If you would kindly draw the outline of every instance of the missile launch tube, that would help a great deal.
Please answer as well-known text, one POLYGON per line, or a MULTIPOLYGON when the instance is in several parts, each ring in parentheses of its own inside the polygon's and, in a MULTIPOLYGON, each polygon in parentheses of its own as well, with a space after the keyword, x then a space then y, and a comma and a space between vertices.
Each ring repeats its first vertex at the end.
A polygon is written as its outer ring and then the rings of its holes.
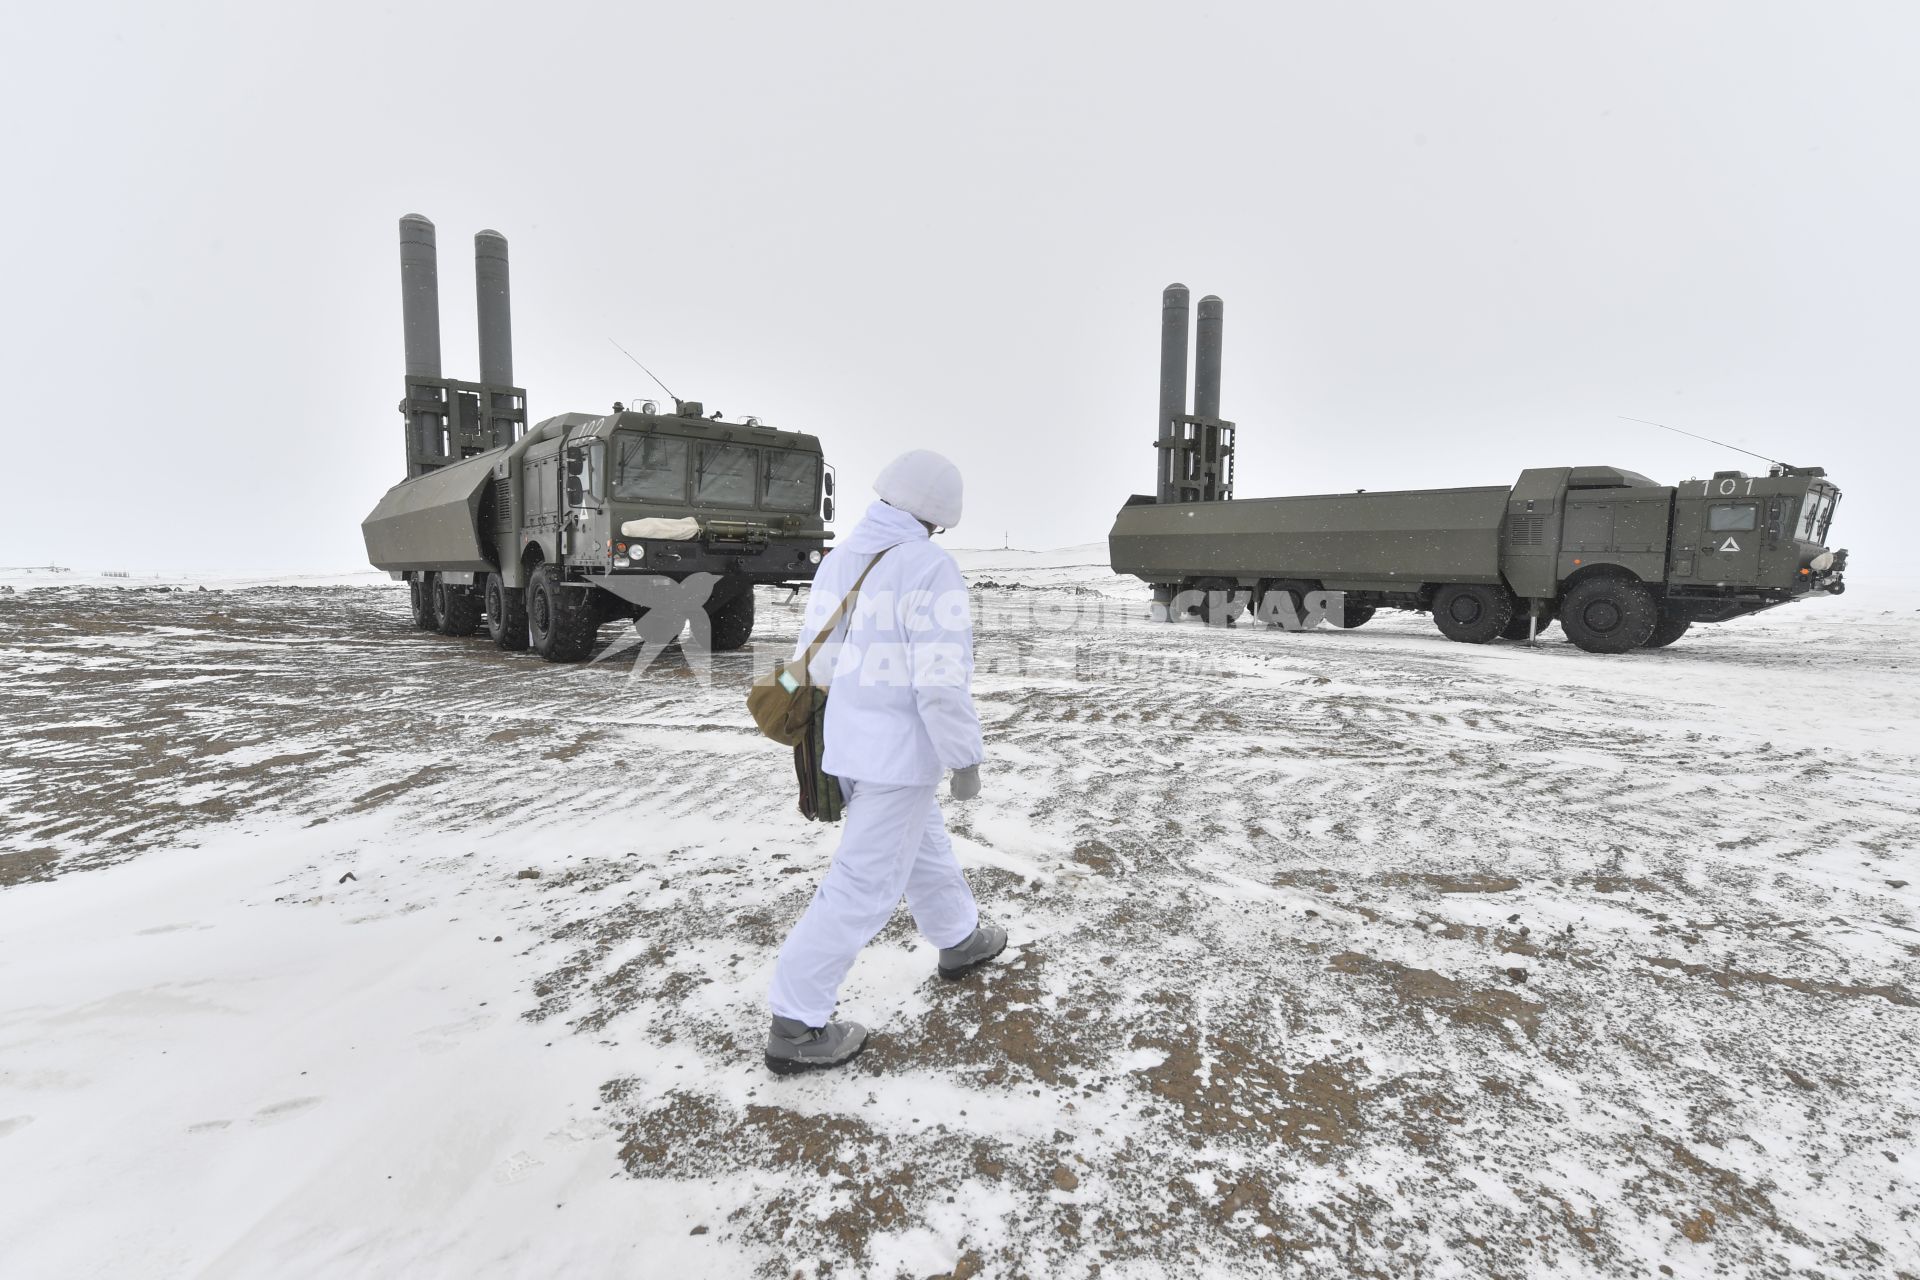
POLYGON ((508 250, 506 237, 489 228, 475 235, 475 259, 480 381, 491 387, 513 386, 513 375, 508 250))
POLYGON ((1217 296, 1207 295, 1199 301, 1194 362, 1194 416, 1220 418, 1223 321, 1224 302, 1217 296))
POLYGON ((404 343, 407 378, 439 378, 442 371, 438 304, 436 239, 434 224, 423 216, 410 213, 399 222, 404 343))
POLYGON ((1187 363, 1188 355, 1189 291, 1183 284, 1173 283, 1163 291, 1163 305, 1159 410, 1157 429, 1158 453, 1156 499, 1162 503, 1174 500, 1173 446, 1179 427, 1175 420, 1187 414, 1187 363))

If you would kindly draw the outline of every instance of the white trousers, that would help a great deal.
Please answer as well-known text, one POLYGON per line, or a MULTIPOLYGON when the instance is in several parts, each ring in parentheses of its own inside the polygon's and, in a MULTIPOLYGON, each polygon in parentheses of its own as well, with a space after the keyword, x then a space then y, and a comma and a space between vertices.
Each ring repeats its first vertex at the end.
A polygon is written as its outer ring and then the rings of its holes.
POLYGON ((829 1020, 841 985, 861 949, 886 925, 904 893, 919 931, 937 948, 954 947, 971 935, 978 923, 977 907, 953 851, 936 798, 937 785, 889 786, 841 779, 846 801, 842 839, 810 905, 789 935, 776 961, 770 994, 771 1013, 818 1028, 829 1020))

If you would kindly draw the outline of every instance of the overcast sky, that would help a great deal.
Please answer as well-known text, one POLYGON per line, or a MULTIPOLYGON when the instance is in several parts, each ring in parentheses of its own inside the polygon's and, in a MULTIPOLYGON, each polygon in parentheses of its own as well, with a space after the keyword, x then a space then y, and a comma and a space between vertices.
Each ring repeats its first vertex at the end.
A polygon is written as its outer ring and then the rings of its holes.
POLYGON ((11 5, 4 20, 4 386, 11 396, 0 562, 139 571, 364 565, 357 524, 403 469, 397 218, 416 210, 438 223, 446 373, 476 377, 470 237, 495 226, 512 242, 516 371, 535 418, 642 397, 652 388, 607 342, 616 337, 688 399, 820 435, 851 496, 899 449, 938 448, 965 470, 968 508, 953 544, 1045 547, 1101 539, 1124 496, 1151 487, 1159 290, 1173 279, 1226 298, 1224 413, 1240 422, 1240 495, 1509 482, 1525 466, 1613 463, 1668 481, 1762 463, 1617 418, 1648 417, 1831 472, 1845 493, 1834 530, 1862 573, 1915 572, 1895 527, 1916 504, 1916 198, 1920 196, 1920 7, 1908 4, 1314 4, 1182 5, 11 5))

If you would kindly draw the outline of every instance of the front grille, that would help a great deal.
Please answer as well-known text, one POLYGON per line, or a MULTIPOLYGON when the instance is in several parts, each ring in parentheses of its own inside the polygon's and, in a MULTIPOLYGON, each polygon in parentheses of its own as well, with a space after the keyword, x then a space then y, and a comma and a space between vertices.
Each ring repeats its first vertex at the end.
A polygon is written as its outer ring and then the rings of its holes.
POLYGON ((1510 521, 1509 534, 1509 545, 1515 547, 1542 545, 1544 536, 1544 518, 1537 515, 1512 517, 1510 521))

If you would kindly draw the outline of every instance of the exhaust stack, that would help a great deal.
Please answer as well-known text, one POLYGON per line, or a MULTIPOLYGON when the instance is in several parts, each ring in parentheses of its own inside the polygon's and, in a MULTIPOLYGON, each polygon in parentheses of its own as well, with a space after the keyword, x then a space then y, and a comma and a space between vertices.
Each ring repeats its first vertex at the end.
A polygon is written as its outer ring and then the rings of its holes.
POLYGON ((506 238, 497 231, 486 228, 474 237, 480 380, 486 386, 504 388, 513 386, 508 247, 506 238))
POLYGON ((1187 388, 1189 291, 1183 284, 1173 283, 1163 291, 1163 302, 1159 412, 1156 440, 1158 453, 1156 499, 1164 503, 1178 500, 1175 494, 1174 447, 1182 432, 1181 419, 1187 414, 1187 388))

